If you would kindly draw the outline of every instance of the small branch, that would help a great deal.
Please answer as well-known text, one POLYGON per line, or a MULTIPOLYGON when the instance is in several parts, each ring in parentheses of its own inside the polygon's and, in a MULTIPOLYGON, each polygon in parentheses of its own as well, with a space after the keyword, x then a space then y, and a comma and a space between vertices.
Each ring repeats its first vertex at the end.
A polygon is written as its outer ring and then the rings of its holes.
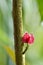
POLYGON ((15 49, 16 61, 16 65, 25 65, 25 55, 22 54, 23 48, 23 46, 21 46, 22 42, 21 40, 22 36, 23 29, 22 24, 22 0, 13 0, 13 17, 14 29, 14 33, 15 45, 15 49))
POLYGON ((25 54, 28 49, 28 43, 25 49, 22 53, 23 54, 25 54))

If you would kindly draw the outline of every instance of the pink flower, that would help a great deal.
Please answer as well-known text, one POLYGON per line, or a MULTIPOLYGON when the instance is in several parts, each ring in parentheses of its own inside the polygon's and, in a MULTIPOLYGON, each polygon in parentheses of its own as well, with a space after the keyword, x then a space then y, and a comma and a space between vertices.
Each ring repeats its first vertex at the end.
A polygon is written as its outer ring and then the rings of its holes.
POLYGON ((22 38, 22 42, 25 43, 32 44, 34 42, 34 38, 33 34, 25 33, 22 38))

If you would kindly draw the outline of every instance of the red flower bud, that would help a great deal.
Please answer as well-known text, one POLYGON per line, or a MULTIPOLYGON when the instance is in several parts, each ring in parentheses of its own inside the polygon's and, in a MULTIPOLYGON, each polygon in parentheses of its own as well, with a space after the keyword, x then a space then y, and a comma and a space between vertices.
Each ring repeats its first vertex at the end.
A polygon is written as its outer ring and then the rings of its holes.
POLYGON ((34 38, 33 34, 25 33, 22 38, 22 42, 25 43, 32 44, 34 42, 34 38))

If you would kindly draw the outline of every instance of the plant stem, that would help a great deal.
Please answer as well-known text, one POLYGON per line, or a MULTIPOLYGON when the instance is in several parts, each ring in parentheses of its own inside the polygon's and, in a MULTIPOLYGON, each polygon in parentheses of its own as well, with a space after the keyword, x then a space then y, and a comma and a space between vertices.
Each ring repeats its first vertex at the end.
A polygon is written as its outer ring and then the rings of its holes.
POLYGON ((23 49, 22 42, 21 40, 23 31, 22 20, 22 0, 13 0, 13 16, 14 28, 14 33, 15 45, 15 49, 16 61, 16 65, 25 65, 25 55, 22 54, 23 49))

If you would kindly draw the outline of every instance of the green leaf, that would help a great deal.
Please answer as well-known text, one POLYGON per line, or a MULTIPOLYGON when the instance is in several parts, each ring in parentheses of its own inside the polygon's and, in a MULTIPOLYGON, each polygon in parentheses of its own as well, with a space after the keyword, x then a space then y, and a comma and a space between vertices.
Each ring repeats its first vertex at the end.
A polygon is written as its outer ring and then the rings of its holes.
POLYGON ((41 16, 41 20, 43 20, 43 0, 37 0, 38 5, 40 14, 41 16))

